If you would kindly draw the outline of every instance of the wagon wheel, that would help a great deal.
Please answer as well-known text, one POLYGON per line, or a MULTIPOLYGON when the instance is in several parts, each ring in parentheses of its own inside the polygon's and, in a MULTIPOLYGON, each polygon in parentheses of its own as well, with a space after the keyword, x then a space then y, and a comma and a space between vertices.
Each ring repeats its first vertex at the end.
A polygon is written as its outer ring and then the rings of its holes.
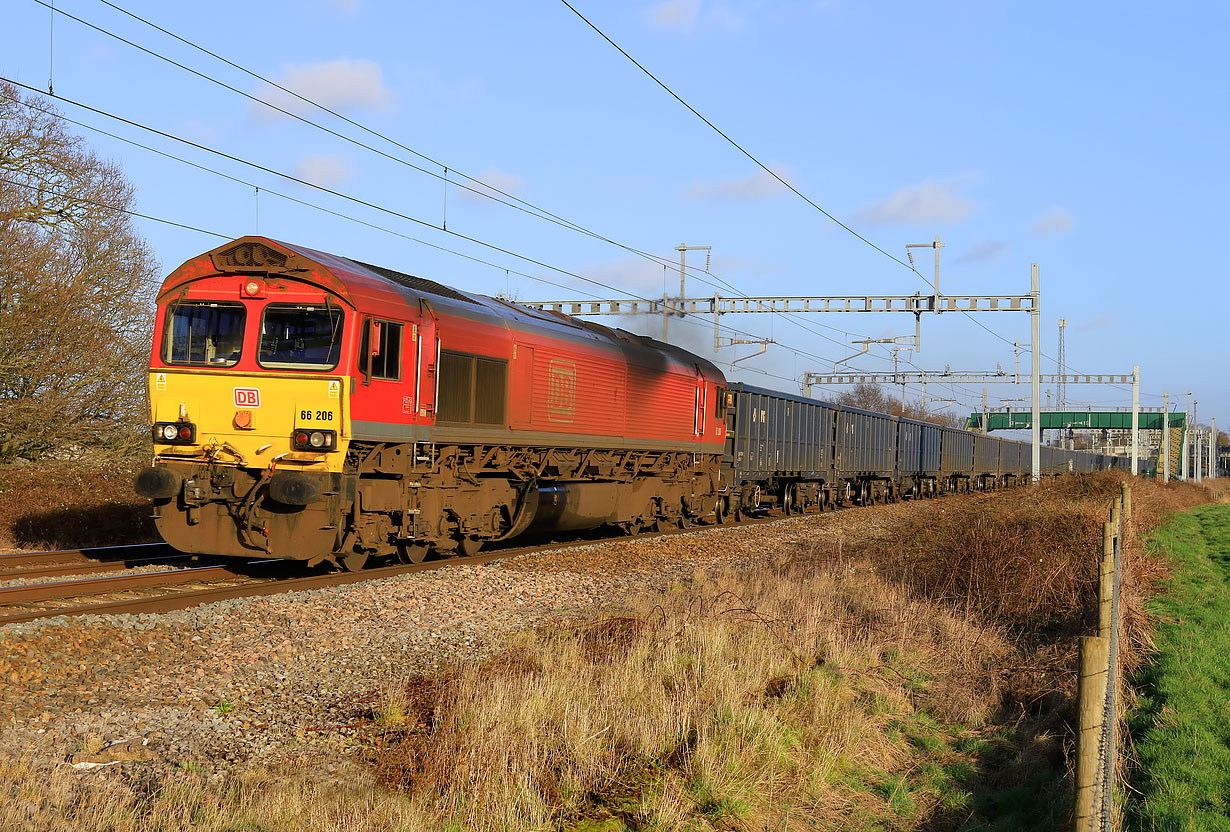
POLYGON ((725 523, 728 506, 727 498, 723 496, 717 496, 714 501, 714 525, 720 525, 725 523))
POLYGON ((794 504, 795 498, 793 486, 787 485, 783 487, 782 498, 782 512, 785 516, 794 514, 794 504))
POLYGON ((458 553, 464 556, 469 557, 477 554, 483 546, 484 541, 475 537, 465 536, 459 539, 458 544, 458 553))
POLYGON ((670 526, 669 521, 661 514, 657 505, 655 499, 650 499, 647 505, 641 521, 643 529, 655 532, 665 532, 670 526))
POLYGON ((633 520, 621 525, 621 527, 625 534, 629 536, 634 536, 638 534, 643 530, 643 526, 639 520, 633 520))
POLYGON ((404 564, 413 564, 422 563, 430 552, 432 547, 425 543, 398 542, 397 547, 397 552, 396 556, 398 561, 404 564))
POLYGON ((681 529, 688 529, 692 527, 693 523, 692 518, 685 513, 681 513, 676 520, 676 525, 681 529))
POLYGON ((340 564, 347 572, 360 572, 364 567, 368 558, 368 553, 364 551, 359 551, 348 554, 340 558, 340 564))

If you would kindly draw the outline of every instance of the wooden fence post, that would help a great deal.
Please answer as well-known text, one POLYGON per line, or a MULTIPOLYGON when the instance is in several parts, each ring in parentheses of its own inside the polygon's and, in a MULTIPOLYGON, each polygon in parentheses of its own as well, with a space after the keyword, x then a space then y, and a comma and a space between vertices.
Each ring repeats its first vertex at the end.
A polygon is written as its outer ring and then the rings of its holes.
POLYGON ((1109 638, 1085 636, 1080 638, 1080 667, 1078 685, 1079 731, 1077 746, 1075 832, 1088 832, 1101 816, 1101 802, 1096 800, 1098 784, 1102 770, 1100 750, 1103 733, 1103 722, 1109 655, 1109 638))
POLYGON ((1098 635, 1103 638, 1109 638, 1111 634, 1114 569, 1114 524, 1106 521, 1103 525, 1103 549, 1100 561, 1098 596, 1099 600, 1098 619, 1098 635))
POLYGON ((1130 485, 1126 481, 1122 485, 1122 493, 1123 517, 1125 525, 1130 524, 1132 519, 1132 490, 1130 485))

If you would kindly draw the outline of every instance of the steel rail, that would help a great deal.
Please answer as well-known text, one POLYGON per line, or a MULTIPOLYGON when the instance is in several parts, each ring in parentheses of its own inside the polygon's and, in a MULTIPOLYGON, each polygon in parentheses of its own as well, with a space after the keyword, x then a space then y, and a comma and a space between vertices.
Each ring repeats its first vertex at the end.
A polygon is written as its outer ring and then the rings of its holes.
POLYGON ((0 570, 28 565, 43 563, 69 563, 74 562, 121 561, 153 556, 154 552, 171 551, 171 547, 165 543, 136 544, 76 549, 33 552, 19 552, 0 556, 0 570))
POLYGON ((0 571, 0 582, 19 579, 40 578, 115 572, 121 572, 137 566, 155 565, 166 562, 183 561, 189 560, 194 556, 185 554, 163 556, 119 561, 90 562, 75 564, 69 564, 29 569, 16 569, 9 571, 0 571))
POLYGON ((354 572, 341 572, 290 579, 273 579, 227 587, 219 587, 154 596, 147 598, 116 601, 52 610, 33 611, 0 616, 0 626, 59 616, 102 615, 152 613, 168 612, 218 601, 329 587, 453 566, 481 564, 510 557, 506 551, 463 558, 453 558, 416 564, 403 564, 354 572))
POLYGON ((0 606, 36 601, 95 595, 148 587, 165 586, 204 580, 214 580, 226 577, 243 577, 231 566, 204 566, 184 569, 142 573, 4 587, 0 587, 0 606))

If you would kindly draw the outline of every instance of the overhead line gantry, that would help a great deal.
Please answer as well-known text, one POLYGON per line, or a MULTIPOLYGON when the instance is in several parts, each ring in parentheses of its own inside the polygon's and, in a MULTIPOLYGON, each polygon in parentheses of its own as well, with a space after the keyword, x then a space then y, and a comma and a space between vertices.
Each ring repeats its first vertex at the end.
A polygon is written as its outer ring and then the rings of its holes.
MULTIPOLYGON (((688 314, 713 314, 716 334, 721 315, 747 313, 880 313, 893 312, 914 314, 918 320, 923 313, 1029 312, 1031 318, 1032 390, 1032 478, 1035 483, 1040 479, 1040 362, 1039 323, 1040 301, 1038 264, 1031 265, 1031 291, 1027 294, 961 295, 941 295, 938 288, 938 271, 932 294, 894 295, 780 296, 724 298, 717 294, 703 298, 671 298, 664 294, 662 299, 643 300, 631 299, 527 302, 522 305, 540 310, 571 315, 593 316, 646 314, 681 317, 688 314)), ((937 239, 933 245, 937 252, 941 244, 937 239)))

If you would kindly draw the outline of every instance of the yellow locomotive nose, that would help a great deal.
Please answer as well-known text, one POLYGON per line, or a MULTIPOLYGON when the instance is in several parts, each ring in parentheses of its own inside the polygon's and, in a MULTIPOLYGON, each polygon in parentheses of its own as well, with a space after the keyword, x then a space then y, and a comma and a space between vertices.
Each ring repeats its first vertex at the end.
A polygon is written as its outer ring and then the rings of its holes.
POLYGON ((340 471, 345 443, 346 392, 341 377, 239 374, 192 370, 151 373, 150 393, 155 418, 153 438, 157 455, 169 459, 207 459, 219 463, 251 468, 267 468, 274 464, 314 471, 340 471))

